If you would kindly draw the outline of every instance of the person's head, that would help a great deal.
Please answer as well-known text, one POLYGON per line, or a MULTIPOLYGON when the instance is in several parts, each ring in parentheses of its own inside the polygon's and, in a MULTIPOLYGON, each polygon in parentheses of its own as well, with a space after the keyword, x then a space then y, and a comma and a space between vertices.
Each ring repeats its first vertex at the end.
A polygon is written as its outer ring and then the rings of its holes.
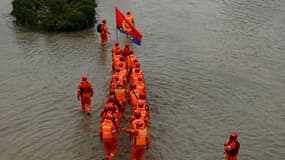
POLYGON ((124 64, 123 63, 119 63, 119 67, 122 68, 124 67, 124 64))
POLYGON ((129 43, 125 43, 125 48, 129 48, 129 43))
POLYGON ((119 41, 115 41, 114 45, 117 46, 119 46, 119 41))
POLYGON ((115 90, 113 89, 112 88, 109 92, 109 94, 114 96, 115 94, 115 90))
POLYGON ((114 95, 110 95, 112 96, 109 96, 108 101, 110 102, 114 102, 115 100, 115 99, 114 95))
POLYGON ((141 112, 137 111, 135 111, 134 116, 137 120, 138 119, 141 117, 141 112))
POLYGON ((125 57, 124 56, 120 56, 120 61, 125 61, 125 57))
POLYGON ((138 69, 140 67, 140 63, 138 62, 135 63, 135 64, 138 69))
POLYGON ((141 75, 138 76, 138 81, 143 81, 143 76, 141 75))
POLYGON ((127 11, 127 15, 131 15, 131 12, 129 11, 127 11))
POLYGON ((103 19, 102 22, 104 24, 106 24, 106 19, 103 19))
POLYGON ((139 98, 141 99, 145 99, 146 98, 146 94, 144 92, 140 92, 142 93, 139 93, 139 98))
POLYGON ((88 77, 87 79, 87 75, 83 75, 82 77, 82 81, 87 81, 88 77))
POLYGON ((135 73, 139 73, 140 70, 141 69, 136 67, 135 69, 135 73))
POLYGON ((144 128, 144 121, 142 119, 140 122, 139 120, 136 124, 137 128, 140 129, 144 128))
POLYGON ((129 55, 132 55, 134 53, 133 50, 130 50, 129 53, 129 55))
POLYGON ((231 132, 230 135, 230 140, 236 140, 238 136, 239 135, 235 132, 231 132))
POLYGON ((136 89, 136 84, 135 83, 131 83, 130 86, 131 89, 136 89))
POLYGON ((104 118, 108 120, 113 120, 113 115, 109 113, 104 117, 104 118))
POLYGON ((120 68, 118 67, 116 67, 115 70, 115 72, 120 72, 120 68))
POLYGON ((139 101, 138 103, 138 107, 140 108, 144 108, 143 107, 145 103, 143 101, 139 101))
POLYGON ((117 86, 118 88, 122 88, 124 86, 120 83, 118 83, 117 86))
POLYGON ((115 81, 119 81, 119 76, 117 75, 115 75, 114 78, 115 81))

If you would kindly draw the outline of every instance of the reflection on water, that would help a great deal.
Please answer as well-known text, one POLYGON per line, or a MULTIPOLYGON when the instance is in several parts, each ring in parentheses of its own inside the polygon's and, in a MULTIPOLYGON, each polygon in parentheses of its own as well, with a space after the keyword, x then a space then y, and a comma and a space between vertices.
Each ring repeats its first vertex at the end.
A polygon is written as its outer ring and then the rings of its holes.
MULTIPOLYGON (((196 159, 223 159, 223 141, 227 139, 230 131, 234 130, 239 133, 241 144, 239 159, 283 159, 284 153, 285 130, 284 126, 285 118, 285 70, 285 37, 285 2, 276 0, 268 1, 227 0, 223 1, 201 1, 195 0, 174 2, 169 0, 155 1, 98 1, 97 15, 98 19, 107 18, 111 34, 107 47, 100 47, 100 38, 95 28, 69 33, 33 33, 15 25, 9 13, 11 9, 10 1, 0 0, 0 44, 1 48, 0 71, 0 143, 0 154, 2 159, 25 160, 44 159, 61 160, 65 159, 80 160, 102 159, 104 155, 103 145, 98 138, 100 121, 99 112, 108 93, 108 84, 111 74, 111 47, 116 38, 114 14, 114 7, 118 5, 123 11, 130 10, 135 17, 137 27, 144 35, 142 46, 132 45, 140 61, 146 78, 148 98, 151 109, 151 125, 150 130, 152 141, 151 149, 145 154, 147 160, 196 159), (92 100, 93 114, 88 117, 80 112, 80 104, 76 98, 76 87, 82 74, 87 74, 95 89, 95 94, 92 100)), ((125 134, 120 134, 119 152, 115 159, 131 159, 131 146, 125 134)), ((125 35, 119 34, 121 45, 128 41, 125 35)), ((123 122, 122 126, 129 126, 128 122, 123 122)))

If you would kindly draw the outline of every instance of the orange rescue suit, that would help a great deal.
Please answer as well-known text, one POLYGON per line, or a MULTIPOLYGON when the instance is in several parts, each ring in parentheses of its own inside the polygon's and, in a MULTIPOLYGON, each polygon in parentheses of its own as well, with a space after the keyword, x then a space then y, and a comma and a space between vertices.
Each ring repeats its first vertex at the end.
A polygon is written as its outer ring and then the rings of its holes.
POLYGON ((225 142, 224 145, 224 149, 226 153, 225 158, 225 160, 237 160, 238 153, 240 146, 239 142, 237 141, 239 140, 235 140, 233 141, 225 142))
POLYGON ((134 26, 135 20, 134 22, 134 17, 131 15, 126 15, 125 17, 126 19, 129 23, 130 24, 134 26))
POLYGON ((77 94, 78 100, 80 96, 81 100, 81 107, 83 112, 85 112, 85 111, 90 114, 91 112, 91 97, 93 96, 94 90, 91 82, 85 81, 81 81, 83 82, 80 82, 78 86, 77 94))
POLYGON ((138 133, 133 139, 132 144, 133 144, 132 149, 132 160, 143 160, 144 153, 145 149, 145 146, 148 150, 150 143, 150 138, 148 133, 148 129, 145 127, 143 128, 137 129, 138 133))
POLYGON ((102 23, 102 27, 101 38, 101 45, 104 46, 107 44, 108 38, 107 34, 110 34, 110 31, 109 33, 108 28, 106 24, 104 23, 102 23))
POLYGON ((128 92, 126 88, 122 87, 119 87, 115 88, 115 95, 119 102, 120 102, 121 106, 122 118, 125 119, 126 117, 126 96, 127 92, 128 92))
POLYGON ((100 132, 100 137, 103 141, 104 142, 105 154, 105 158, 109 160, 113 160, 115 155, 116 150, 116 146, 117 140, 115 139, 119 138, 117 136, 116 129, 112 121, 108 119, 103 119, 105 120, 101 123, 100 132))

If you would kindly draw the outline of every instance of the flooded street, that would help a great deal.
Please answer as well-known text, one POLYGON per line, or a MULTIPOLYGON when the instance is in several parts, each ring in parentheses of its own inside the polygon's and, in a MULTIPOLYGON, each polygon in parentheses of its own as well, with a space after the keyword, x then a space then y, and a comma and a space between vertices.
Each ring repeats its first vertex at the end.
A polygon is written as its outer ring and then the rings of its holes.
MULTIPOLYGON (((99 35, 96 31, 96 27, 82 31, 69 33, 37 33, 28 31, 14 24, 13 19, 9 14, 12 9, 11 0, 0 0, 0 111, 0 160, 101 160, 104 156, 103 144, 99 141, 99 112, 109 91, 108 87, 111 74, 111 48, 116 36, 114 7, 118 6, 123 12, 130 10, 135 17, 136 25, 144 36, 142 46, 131 45, 140 61, 146 79, 148 98, 151 111, 151 149, 146 153, 145 160, 223 160, 223 144, 232 130, 238 132, 241 146, 239 153, 239 160, 280 160, 285 158, 285 31, 285 0, 181 0, 177 1, 165 0, 97 0, 98 5, 96 18, 100 20, 106 18, 111 34, 107 47, 101 49, 99 35), (93 114, 89 117, 82 114, 76 96, 76 87, 83 73, 87 74, 95 89, 95 95, 92 100, 93 114)), ((126 134, 120 133, 119 150, 116 160, 124 160, 131 159, 131 147, 126 134)), ((126 35, 118 34, 121 44, 127 41, 126 35)))

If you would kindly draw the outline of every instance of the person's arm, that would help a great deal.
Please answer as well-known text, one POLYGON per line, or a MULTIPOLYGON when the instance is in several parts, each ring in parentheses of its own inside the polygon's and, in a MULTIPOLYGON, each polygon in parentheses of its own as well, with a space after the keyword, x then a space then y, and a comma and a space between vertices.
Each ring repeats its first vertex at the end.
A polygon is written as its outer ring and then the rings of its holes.
POLYGON ((91 97, 93 97, 94 91, 94 89, 92 83, 90 83, 90 91, 91 97))
POLYGON ((151 143, 149 134, 147 134, 146 141, 146 149, 148 150, 150 147, 150 143, 151 143))
POLYGON ((80 89, 81 91, 80 87, 81 89, 80 85, 80 83, 77 88, 77 98, 79 102, 80 98, 81 92, 80 89))
POLYGON ((237 148, 237 146, 235 142, 231 142, 229 145, 228 142, 224 142, 224 150, 227 152, 237 148))

